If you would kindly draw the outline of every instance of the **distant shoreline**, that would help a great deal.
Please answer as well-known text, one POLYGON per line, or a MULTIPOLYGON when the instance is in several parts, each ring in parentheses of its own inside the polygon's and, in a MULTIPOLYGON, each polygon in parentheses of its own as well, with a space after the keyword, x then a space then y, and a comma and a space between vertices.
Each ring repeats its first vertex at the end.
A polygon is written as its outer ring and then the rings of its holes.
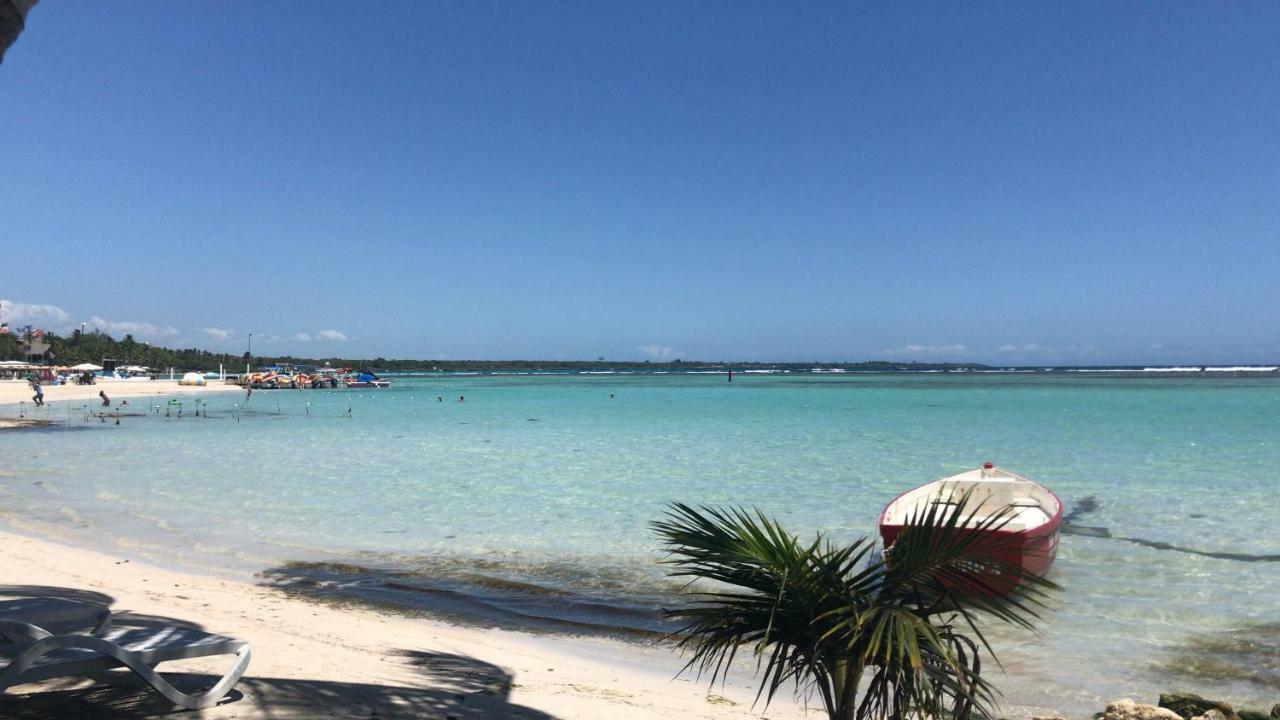
POLYGON ((736 376, 769 375, 827 375, 832 374, 871 375, 949 374, 1077 375, 1108 374, 1122 376, 1164 376, 1189 377, 1198 375, 1254 377, 1272 375, 1280 376, 1280 365, 1184 366, 1013 367, 968 366, 943 368, 930 366, 896 366, 889 368, 857 366, 817 366, 809 364, 787 365, 682 365, 677 367, 616 365, 603 368, 579 369, 575 368, 539 369, 497 367, 478 369, 383 370, 378 371, 393 377, 444 377, 461 375, 484 376, 508 376, 531 375, 545 376, 618 375, 694 375, 707 374, 726 375, 731 371, 736 376))
MULTIPOLYGON (((49 357, 69 366, 84 361, 99 363, 111 358, 120 365, 137 364, 153 368, 205 372, 223 368, 228 375, 237 373, 243 368, 275 365, 367 369, 380 373, 404 372, 421 373, 507 373, 528 372, 547 373, 627 371, 660 373, 725 372, 732 370, 736 373, 772 372, 797 374, 831 372, 861 373, 966 372, 1007 372, 1040 373, 1071 372, 1146 373, 1158 372, 1179 373, 1280 373, 1280 357, 1271 364, 1247 363, 1120 364, 1066 365, 1042 364, 991 364, 987 362, 930 362, 915 360, 797 361, 667 358, 636 360, 597 358, 593 360, 540 359, 536 358, 466 359, 311 357, 218 353, 196 348, 174 349, 133 342, 129 337, 119 341, 104 333, 98 332, 64 337, 48 331, 43 337, 49 345, 49 357)), ((23 357, 16 335, 0 335, 0 360, 23 357)))

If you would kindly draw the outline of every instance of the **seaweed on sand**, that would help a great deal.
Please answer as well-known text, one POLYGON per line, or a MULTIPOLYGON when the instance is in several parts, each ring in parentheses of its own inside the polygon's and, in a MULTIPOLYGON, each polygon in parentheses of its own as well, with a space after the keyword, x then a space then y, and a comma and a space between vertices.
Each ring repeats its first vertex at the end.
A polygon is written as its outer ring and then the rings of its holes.
POLYGON ((1192 635, 1180 646, 1175 649, 1172 658, 1155 663, 1155 669, 1161 672, 1190 679, 1214 682, 1248 682, 1264 688, 1280 689, 1280 622, 1258 622, 1228 631, 1192 635))

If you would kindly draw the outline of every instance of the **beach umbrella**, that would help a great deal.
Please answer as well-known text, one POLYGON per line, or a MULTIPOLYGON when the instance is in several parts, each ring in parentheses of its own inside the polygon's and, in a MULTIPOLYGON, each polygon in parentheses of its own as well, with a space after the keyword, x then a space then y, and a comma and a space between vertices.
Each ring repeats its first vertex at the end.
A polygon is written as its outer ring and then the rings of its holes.
POLYGON ((71 367, 70 369, 76 371, 98 371, 103 369, 101 366, 86 362, 71 367))

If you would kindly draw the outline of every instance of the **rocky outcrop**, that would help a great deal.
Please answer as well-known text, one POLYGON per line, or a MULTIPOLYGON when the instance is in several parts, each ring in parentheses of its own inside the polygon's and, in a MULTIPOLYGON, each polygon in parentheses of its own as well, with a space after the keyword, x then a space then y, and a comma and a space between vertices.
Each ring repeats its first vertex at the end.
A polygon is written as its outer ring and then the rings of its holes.
POLYGON ((1192 720, 1198 718, 1205 720, 1241 720, 1230 704, 1209 700, 1191 693, 1176 692, 1160 694, 1159 707, 1171 710, 1185 720, 1192 720), (1216 711, 1222 715, 1222 719, 1203 717, 1211 710, 1216 711))
POLYGON ((1108 705, 1103 715, 1103 720, 1185 720, 1182 716, 1170 709, 1151 705, 1136 703, 1133 699, 1126 698, 1114 702, 1108 705))
POLYGON ((1272 718, 1280 718, 1280 703, 1276 703, 1271 710, 1270 714, 1272 718))

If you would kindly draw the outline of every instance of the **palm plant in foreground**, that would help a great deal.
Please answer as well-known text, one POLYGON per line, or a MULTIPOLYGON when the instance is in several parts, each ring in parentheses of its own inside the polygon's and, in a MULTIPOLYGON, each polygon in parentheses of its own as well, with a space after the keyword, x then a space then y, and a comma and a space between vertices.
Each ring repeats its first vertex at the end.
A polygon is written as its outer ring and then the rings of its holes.
POLYGON ((740 650, 746 648, 755 656, 766 707, 778 690, 789 683, 817 695, 831 720, 899 720, 948 717, 965 720, 975 714, 990 715, 997 691, 981 674, 981 649, 995 657, 980 627, 981 616, 1031 630, 1049 591, 1058 587, 1002 558, 1009 547, 995 533, 1012 519, 1008 510, 982 516, 967 512, 968 496, 953 504, 932 504, 910 516, 889 553, 878 553, 876 543, 866 538, 841 547, 819 535, 806 544, 758 511, 670 505, 664 518, 651 524, 665 547, 671 576, 689 578, 690 605, 666 612, 685 623, 674 635, 690 658, 685 668, 721 681, 740 650))

